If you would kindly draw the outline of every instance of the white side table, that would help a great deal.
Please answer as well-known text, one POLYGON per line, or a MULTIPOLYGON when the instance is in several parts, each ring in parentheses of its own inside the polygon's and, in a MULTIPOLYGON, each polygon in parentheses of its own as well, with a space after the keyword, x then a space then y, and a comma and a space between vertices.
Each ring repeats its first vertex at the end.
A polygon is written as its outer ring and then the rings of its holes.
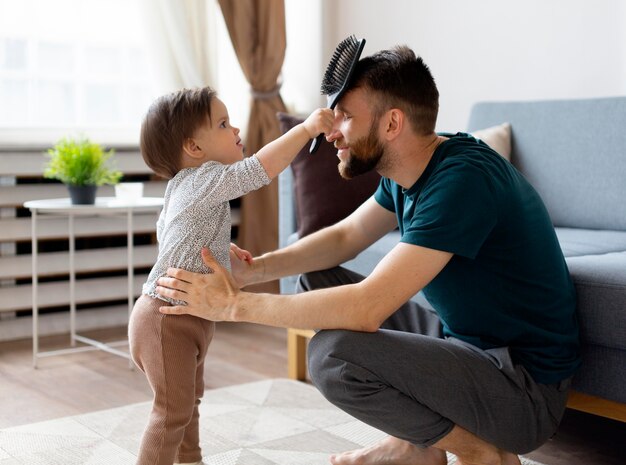
POLYGON ((32 303, 33 325, 33 365, 36 369, 38 358, 65 354, 88 350, 100 349, 119 356, 130 359, 130 355, 126 352, 115 348, 116 343, 105 343, 82 336, 76 333, 76 303, 75 288, 76 284, 75 259, 75 241, 74 220, 76 216, 126 215, 127 219, 127 228, 128 308, 129 316, 134 304, 133 282, 134 278, 133 257, 133 214, 143 212, 159 212, 163 205, 163 198, 147 197, 125 202, 114 197, 98 197, 94 205, 72 205, 69 198, 37 200, 25 202, 24 207, 30 209, 32 216, 32 303), (39 352, 38 265, 37 261, 38 247, 38 241, 37 228, 39 215, 46 215, 67 216, 69 223, 69 244, 70 322, 71 348, 43 352, 39 352), (76 347, 77 340, 87 345, 83 347, 76 347))

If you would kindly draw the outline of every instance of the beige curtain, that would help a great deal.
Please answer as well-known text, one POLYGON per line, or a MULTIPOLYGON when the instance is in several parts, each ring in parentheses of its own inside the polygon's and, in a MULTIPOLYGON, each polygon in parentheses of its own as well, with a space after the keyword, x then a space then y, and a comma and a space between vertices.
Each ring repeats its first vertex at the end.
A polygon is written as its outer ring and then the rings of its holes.
POLYGON ((215 82, 216 55, 214 51, 216 42, 214 22, 219 11, 216 3, 203 0, 141 0, 142 17, 147 35, 146 45, 159 93, 172 92, 184 87, 201 87, 215 82))
MULTIPOLYGON (((218 0, 240 65, 251 87, 252 101, 245 146, 248 154, 254 154, 259 148, 281 135, 275 113, 286 110, 279 92, 279 79, 285 55, 286 43, 284 0, 218 0)), ((242 200, 242 221, 239 233, 239 245, 255 255, 275 249, 278 244, 278 210, 277 179, 269 185, 246 195, 242 200)), ((257 289, 267 291, 278 291, 277 283, 257 289)))

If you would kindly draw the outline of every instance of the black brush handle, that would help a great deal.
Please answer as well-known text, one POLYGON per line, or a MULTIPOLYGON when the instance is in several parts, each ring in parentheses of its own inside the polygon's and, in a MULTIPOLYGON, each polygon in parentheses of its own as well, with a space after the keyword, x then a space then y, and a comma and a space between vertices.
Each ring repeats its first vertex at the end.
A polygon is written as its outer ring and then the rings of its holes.
POLYGON ((312 142, 308 153, 312 154, 316 152, 321 144, 324 134, 322 133, 317 136, 312 142))

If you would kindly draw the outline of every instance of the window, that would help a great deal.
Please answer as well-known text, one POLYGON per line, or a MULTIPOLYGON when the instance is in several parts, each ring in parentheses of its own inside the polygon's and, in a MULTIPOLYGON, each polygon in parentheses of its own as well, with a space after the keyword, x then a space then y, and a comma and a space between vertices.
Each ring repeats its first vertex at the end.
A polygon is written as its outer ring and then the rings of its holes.
POLYGON ((46 143, 71 131, 86 132, 94 128, 107 139, 100 142, 114 142, 137 141, 138 128, 148 106, 155 97, 148 64, 139 0, 0 0, 0 143, 6 143, 23 136, 24 131, 28 131, 29 137, 44 137, 46 143))

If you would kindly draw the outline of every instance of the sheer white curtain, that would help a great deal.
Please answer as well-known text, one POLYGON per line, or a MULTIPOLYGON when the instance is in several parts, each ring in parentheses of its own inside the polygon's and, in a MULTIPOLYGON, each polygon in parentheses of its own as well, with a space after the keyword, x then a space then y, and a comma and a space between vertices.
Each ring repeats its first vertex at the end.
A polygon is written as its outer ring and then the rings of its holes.
POLYGON ((215 86, 216 78, 216 55, 215 16, 219 11, 215 1, 205 0, 141 0, 148 37, 148 55, 156 75, 154 80, 160 94, 186 87, 197 87, 207 85, 215 86))
POLYGON ((68 135, 83 134, 100 143, 129 145, 136 143, 140 122, 155 94, 151 84, 152 73, 148 64, 140 0, 60 0, 52 2, 48 0, 0 0, 0 145, 49 145, 68 135))

